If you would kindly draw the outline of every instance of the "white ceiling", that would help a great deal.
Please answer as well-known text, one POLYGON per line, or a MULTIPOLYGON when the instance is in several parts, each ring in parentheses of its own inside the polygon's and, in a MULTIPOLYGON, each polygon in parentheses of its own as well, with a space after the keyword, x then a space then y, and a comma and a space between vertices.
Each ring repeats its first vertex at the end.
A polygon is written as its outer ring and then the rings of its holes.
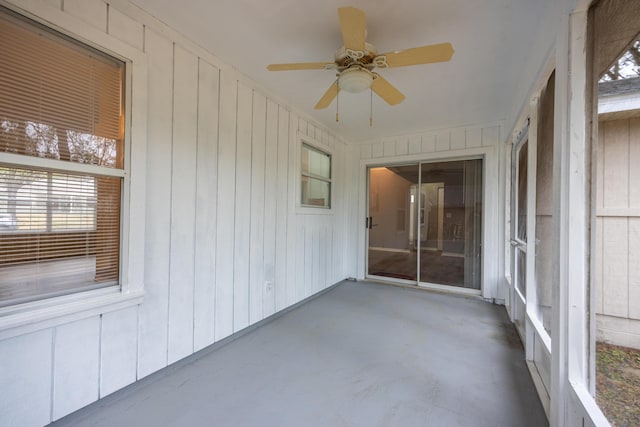
POLYGON ((527 61, 528 47, 533 43, 548 0, 379 0, 375 1, 353 0, 348 4, 332 0, 131 0, 140 7, 194 41, 257 82, 261 86, 313 117, 337 133, 355 141, 407 134, 446 127, 493 122, 504 119, 508 116, 519 79, 527 61), (269 63, 333 61, 333 52, 343 44, 336 9, 348 5, 363 9, 367 16, 368 42, 374 44, 380 53, 448 41, 453 44, 455 51, 451 62, 377 70, 407 96, 405 102, 392 107, 374 95, 373 102, 374 126, 369 128, 370 91, 359 94, 341 93, 339 98, 340 122, 335 122, 336 104, 318 112, 312 108, 335 79, 335 72, 327 70, 272 72, 265 70, 269 63))

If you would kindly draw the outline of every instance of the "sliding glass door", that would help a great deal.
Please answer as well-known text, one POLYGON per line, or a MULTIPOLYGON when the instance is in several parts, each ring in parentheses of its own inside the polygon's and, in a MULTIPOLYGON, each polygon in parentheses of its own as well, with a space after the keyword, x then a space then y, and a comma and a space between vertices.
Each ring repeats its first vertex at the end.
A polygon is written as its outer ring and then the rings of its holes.
POLYGON ((421 164, 421 189, 420 266, 420 282, 425 283, 446 285, 480 290, 482 215, 482 160, 472 160, 430 163, 421 164))
POLYGON ((425 286, 452 286, 480 291, 481 285, 482 199, 482 159, 467 160, 369 168, 369 209, 366 225, 368 229, 368 275, 425 286))

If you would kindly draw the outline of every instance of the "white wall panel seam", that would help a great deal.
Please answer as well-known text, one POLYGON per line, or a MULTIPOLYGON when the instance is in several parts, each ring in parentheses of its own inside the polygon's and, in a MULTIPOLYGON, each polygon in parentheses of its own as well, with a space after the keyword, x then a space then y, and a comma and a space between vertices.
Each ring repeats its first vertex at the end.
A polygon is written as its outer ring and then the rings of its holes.
POLYGON ((250 148, 251 146, 249 161, 250 168, 247 172, 249 177, 249 215, 248 234, 249 238, 248 255, 249 260, 247 268, 248 268, 247 295, 247 309, 248 325, 251 324, 251 284, 252 282, 251 267, 253 261, 251 258, 251 240, 252 230, 251 215, 253 211, 254 202, 253 193, 254 195, 253 188, 251 177, 252 177, 254 152, 253 148, 254 132, 254 127, 253 127, 255 111, 255 90, 251 88, 251 121, 250 119, 251 132, 249 142, 250 148))
MULTIPOLYGON (((193 296, 192 305, 192 344, 191 353, 195 353, 196 343, 195 323, 196 309, 196 301, 197 297, 196 288, 197 275, 195 258, 197 253, 197 240, 196 236, 198 231, 196 227, 197 223, 198 201, 198 173, 199 169, 197 159, 194 166, 195 168, 195 201, 194 210, 193 233, 194 234, 193 247, 194 260, 193 265, 193 273, 192 292, 193 296)), ((196 138, 195 147, 196 157, 199 150, 200 139, 198 133, 200 122, 200 77, 201 59, 198 55, 197 60, 197 72, 196 95, 196 112, 195 116, 196 120, 195 126, 196 132, 196 138)))
MULTIPOLYGON (((274 256, 272 290, 273 294, 273 308, 274 312, 277 312, 277 308, 278 288, 276 280, 277 276, 276 277, 278 259, 277 248, 277 229, 278 207, 276 194, 273 195, 275 202, 275 210, 274 223, 273 225, 276 230, 275 239, 274 237, 273 246, 274 256)), ((276 172, 274 178, 275 182, 274 186, 277 194, 277 186, 278 182, 277 178, 277 165, 280 134, 280 113, 281 111, 279 103, 276 102, 276 108, 277 112, 276 119, 276 127, 275 150, 276 153, 275 158, 275 165, 271 166, 276 168, 276 172)))
MULTIPOLYGON (((263 220, 263 249, 262 254, 263 274, 263 278, 265 282, 267 281, 266 258, 267 253, 266 249, 267 239, 266 212, 267 190, 267 160, 268 122, 269 98, 265 98, 265 103, 266 104, 265 111, 265 146, 264 167, 263 192, 265 197, 262 212, 263 220)), ((262 304, 261 318, 265 318, 265 287, 264 283, 260 293, 262 296, 262 304)))
MULTIPOLYGON (((170 184, 168 189, 169 193, 169 230, 166 231, 169 233, 169 243, 168 252, 171 254, 172 239, 171 234, 171 225, 173 221, 172 209, 171 209, 173 202, 173 186, 171 185, 173 181, 174 146, 175 96, 175 55, 176 43, 172 41, 172 77, 171 100, 171 134, 170 169, 169 173, 170 179, 170 184)), ((166 346, 165 351, 167 363, 170 359, 169 357, 170 339, 171 307, 171 270, 170 265, 172 260, 170 255, 167 282, 167 323, 166 346)))
MULTIPOLYGON (((284 200, 280 205, 284 207, 283 214, 284 218, 283 222, 284 226, 284 235, 282 238, 283 243, 281 257, 283 260, 283 264, 281 268, 282 276, 282 283, 281 284, 284 294, 281 298, 282 302, 281 309, 288 307, 288 299, 287 268, 288 261, 287 245, 288 235, 289 210, 288 199, 289 195, 288 191, 289 185, 289 167, 288 156, 290 148, 290 137, 289 133, 290 129, 291 112, 287 110, 287 119, 286 134, 284 139, 286 142, 286 152, 282 155, 285 160, 284 165, 286 169, 284 176, 285 185, 284 200)), ((279 154, 278 162, 280 170, 280 152, 279 154)), ((281 194, 282 189, 279 188, 277 193, 281 194)), ((316 127, 316 133, 319 131, 316 127)))
POLYGON ((136 309, 136 350, 135 373, 135 380, 137 381, 139 378, 140 348, 141 339, 140 338, 140 324, 141 326, 140 317, 140 306, 138 305, 136 309))
POLYGON ((50 396, 49 419, 51 421, 53 421, 54 406, 55 386, 55 366, 56 368, 55 359, 55 351, 56 337, 57 327, 53 327, 51 335, 51 370, 52 370, 50 378, 50 396))
MULTIPOLYGON (((216 172, 217 176, 216 189, 216 212, 219 210, 218 202, 219 190, 218 192, 219 184, 219 180, 220 148, 220 125, 222 89, 222 72, 218 68, 218 105, 217 112, 218 116, 216 156, 216 172)), ((217 298, 218 278, 217 259, 219 255, 217 249, 218 232, 217 231, 217 223, 216 225, 216 238, 213 244, 216 249, 215 254, 216 260, 214 260, 213 283, 214 281, 213 298, 214 315, 213 320, 213 340, 216 341, 217 334, 216 333, 217 324, 216 320, 217 298)), ((217 213, 216 213, 216 218, 218 222, 219 220, 217 213)))
POLYGON ((102 361, 103 354, 102 353, 102 346, 104 337, 103 332, 103 314, 99 314, 98 337, 98 373, 97 390, 97 394, 99 400, 102 396, 101 395, 101 387, 103 378, 102 371, 103 366, 102 361))
MULTIPOLYGON (((266 231, 265 222, 265 201, 267 196, 266 191, 266 168, 267 166, 266 161, 267 155, 266 151, 267 137, 267 118, 268 100, 265 96, 264 134, 265 154, 263 158, 263 180, 262 180, 264 199, 263 197, 262 220, 263 225, 262 230, 262 260, 261 258, 262 266, 262 276, 263 282, 266 278, 265 269, 264 270, 265 262, 265 229, 266 231)), ((261 303, 260 318, 264 318, 264 284, 262 284, 260 288, 261 303)))
MULTIPOLYGON (((236 201, 238 196, 238 181, 236 177, 235 181, 233 201, 234 205, 233 209, 234 213, 234 233, 233 238, 234 244, 233 257, 232 280, 231 284, 232 288, 232 324, 231 333, 236 332, 235 319, 235 304, 236 294, 235 283, 236 279, 235 264, 235 249, 236 245, 235 238, 235 226, 236 228, 235 220, 237 217, 237 205, 236 201)), ((238 111, 239 103, 239 89, 240 85, 238 79, 236 79, 236 102, 235 125, 235 166, 234 175, 237 176, 238 150, 238 131, 239 109, 238 111)))

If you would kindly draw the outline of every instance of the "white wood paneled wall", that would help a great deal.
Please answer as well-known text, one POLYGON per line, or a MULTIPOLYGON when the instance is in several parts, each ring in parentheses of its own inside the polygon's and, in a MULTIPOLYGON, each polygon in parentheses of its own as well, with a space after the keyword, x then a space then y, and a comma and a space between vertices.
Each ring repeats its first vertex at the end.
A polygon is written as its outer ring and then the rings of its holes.
POLYGON ((425 159, 432 153, 452 152, 451 155, 464 155, 464 151, 468 149, 497 146, 500 138, 500 125, 488 125, 475 127, 448 129, 420 134, 402 136, 367 142, 360 145, 360 160, 395 158, 423 154, 425 159))
POLYGON ((640 170, 636 167, 640 159, 640 118, 603 121, 599 123, 597 176, 596 235, 596 284, 597 339, 625 346, 640 348, 640 252, 640 188, 637 184, 640 180, 640 170))
POLYGON ((350 168, 351 150, 343 141, 263 93, 233 69, 137 9, 117 1, 115 6, 100 0, 51 0, 45 1, 15 0, 15 4, 37 15, 40 9, 53 7, 146 53, 148 61, 148 78, 146 198, 135 202, 146 204, 144 297, 141 305, 77 320, 0 341, 0 425, 38 426, 53 421, 271 315, 353 274, 354 232, 348 225, 354 220, 354 175, 350 168), (300 135, 308 136, 333 153, 332 213, 302 213, 296 209, 300 135))

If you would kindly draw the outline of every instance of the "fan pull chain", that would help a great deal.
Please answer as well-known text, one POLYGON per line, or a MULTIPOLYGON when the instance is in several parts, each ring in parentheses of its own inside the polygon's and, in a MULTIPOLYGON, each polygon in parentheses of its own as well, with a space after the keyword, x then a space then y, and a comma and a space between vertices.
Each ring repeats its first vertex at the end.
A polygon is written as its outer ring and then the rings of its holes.
POLYGON ((370 127, 372 127, 373 123, 372 105, 373 93, 372 89, 371 91, 370 89, 370 127))

